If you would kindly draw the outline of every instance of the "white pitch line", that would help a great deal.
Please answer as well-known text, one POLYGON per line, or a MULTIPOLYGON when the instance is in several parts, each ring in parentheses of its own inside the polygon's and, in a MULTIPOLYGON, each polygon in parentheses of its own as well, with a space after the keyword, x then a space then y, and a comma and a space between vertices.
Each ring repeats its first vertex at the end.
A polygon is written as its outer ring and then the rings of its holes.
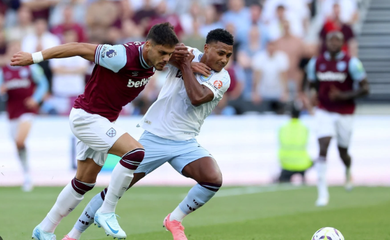
POLYGON ((223 197, 232 196, 243 195, 259 193, 271 192, 286 191, 302 189, 304 187, 299 186, 285 185, 271 185, 273 186, 263 187, 247 187, 237 188, 222 190, 218 191, 216 195, 213 197, 223 197))

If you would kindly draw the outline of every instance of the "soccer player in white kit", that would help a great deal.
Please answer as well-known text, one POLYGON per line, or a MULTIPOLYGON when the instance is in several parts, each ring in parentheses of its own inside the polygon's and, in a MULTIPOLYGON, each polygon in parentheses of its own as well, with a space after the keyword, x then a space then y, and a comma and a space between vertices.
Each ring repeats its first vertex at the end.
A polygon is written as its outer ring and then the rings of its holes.
MULTIPOLYGON (((222 185, 222 175, 217 163, 210 153, 199 144, 195 138, 199 133, 204 120, 213 110, 230 86, 230 76, 224 68, 228 62, 233 52, 233 36, 224 29, 215 29, 208 33, 203 53, 196 49, 191 49, 191 56, 179 59, 172 56, 170 62, 168 76, 156 102, 151 106, 141 121, 140 126, 146 130, 138 141, 145 147, 145 157, 135 172, 129 188, 149 173, 167 162, 177 171, 184 176, 194 179, 197 183, 188 193, 184 199, 164 220, 164 225, 172 234, 174 240, 187 240, 181 223, 184 217, 202 206, 212 198, 222 185), (194 70, 203 74, 193 74, 194 70)), ((75 230, 82 233, 91 225, 96 212, 102 205, 107 188, 90 200, 71 232, 67 235, 68 239, 77 240, 80 236, 74 236, 70 235, 75 230)))

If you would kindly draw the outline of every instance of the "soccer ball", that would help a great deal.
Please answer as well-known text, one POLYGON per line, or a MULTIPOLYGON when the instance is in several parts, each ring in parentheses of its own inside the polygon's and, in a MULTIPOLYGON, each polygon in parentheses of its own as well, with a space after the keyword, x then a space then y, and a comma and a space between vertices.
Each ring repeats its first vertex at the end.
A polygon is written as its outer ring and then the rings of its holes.
POLYGON ((315 232, 312 238, 312 240, 344 240, 344 238, 340 231, 332 227, 324 227, 315 232))

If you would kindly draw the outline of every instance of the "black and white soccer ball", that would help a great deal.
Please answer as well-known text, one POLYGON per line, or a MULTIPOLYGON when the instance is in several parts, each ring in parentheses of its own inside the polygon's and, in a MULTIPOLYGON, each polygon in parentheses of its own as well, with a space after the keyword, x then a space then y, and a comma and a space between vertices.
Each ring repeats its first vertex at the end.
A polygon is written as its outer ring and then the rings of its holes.
POLYGON ((340 231, 332 227, 324 227, 315 232, 312 238, 312 240, 345 240, 343 236, 340 231))

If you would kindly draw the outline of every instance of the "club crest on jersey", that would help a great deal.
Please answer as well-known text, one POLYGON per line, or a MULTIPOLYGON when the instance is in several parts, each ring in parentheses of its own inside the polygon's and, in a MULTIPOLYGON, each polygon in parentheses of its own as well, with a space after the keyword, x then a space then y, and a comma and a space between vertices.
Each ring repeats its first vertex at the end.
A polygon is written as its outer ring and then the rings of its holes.
POLYGON ((105 55, 109 58, 111 58, 117 55, 116 51, 113 49, 111 49, 105 52, 107 53, 105 55))
POLYGON ((107 136, 111 137, 115 137, 116 135, 116 130, 113 128, 111 128, 106 132, 107 136))
POLYGON ((339 72, 340 70, 340 72, 345 70, 347 65, 345 61, 341 61, 337 63, 336 67, 339 72))
POLYGON ((218 89, 220 89, 223 85, 222 81, 218 80, 214 81, 213 85, 218 89))
POLYGON ((206 82, 207 81, 211 78, 214 73, 212 71, 211 73, 208 77, 203 75, 200 75, 200 79, 202 82, 206 82))

